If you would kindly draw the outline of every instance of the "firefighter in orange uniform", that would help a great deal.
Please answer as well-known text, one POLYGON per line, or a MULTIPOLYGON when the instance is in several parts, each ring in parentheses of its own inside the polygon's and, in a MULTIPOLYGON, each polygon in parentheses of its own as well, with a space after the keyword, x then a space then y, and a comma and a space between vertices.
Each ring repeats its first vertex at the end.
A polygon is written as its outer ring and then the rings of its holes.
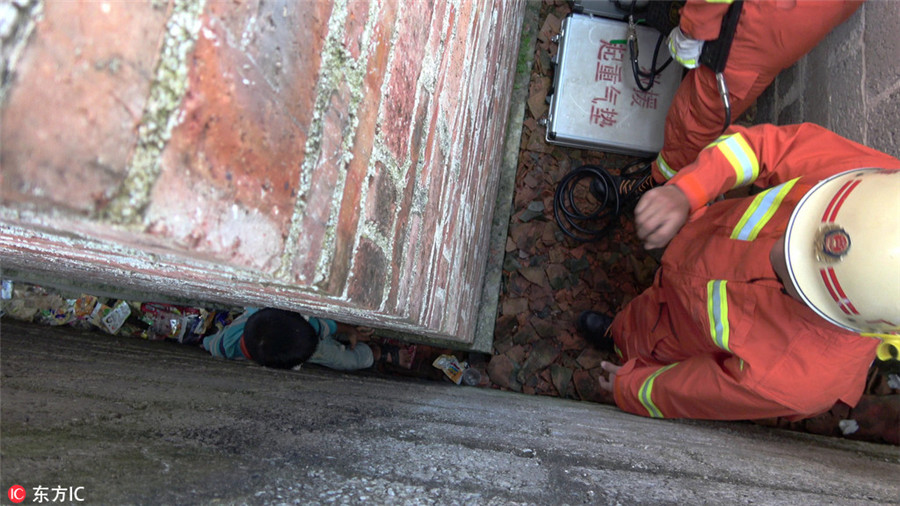
MULTIPOLYGON (((821 1, 799 0, 745 0, 723 75, 728 87, 733 119, 739 117, 772 82, 779 72, 787 68, 809 51, 835 27, 851 16, 864 0, 833 0, 821 1)), ((722 18, 732 2, 728 0, 688 0, 681 11, 680 26, 674 29, 668 38, 668 46, 674 58, 685 67, 693 69, 685 77, 676 93, 665 120, 663 149, 652 165, 653 180, 658 184, 668 180, 680 169, 693 161, 701 150, 722 133, 725 114, 713 71, 699 64, 700 54, 704 41, 715 40, 719 35, 722 18)))
POLYGON ((665 185, 645 193, 635 210, 637 233, 648 248, 667 246, 653 285, 623 308, 608 329, 624 365, 602 364, 610 379, 601 378, 601 387, 613 392, 616 404, 625 411, 651 417, 716 419, 805 418, 828 410, 839 400, 853 407, 862 395, 869 367, 876 355, 889 359, 891 347, 900 345, 900 186, 900 160, 848 140, 812 123, 781 127, 762 125, 750 128, 733 127, 665 185), (769 188, 754 196, 710 202, 729 189, 754 184, 769 188))

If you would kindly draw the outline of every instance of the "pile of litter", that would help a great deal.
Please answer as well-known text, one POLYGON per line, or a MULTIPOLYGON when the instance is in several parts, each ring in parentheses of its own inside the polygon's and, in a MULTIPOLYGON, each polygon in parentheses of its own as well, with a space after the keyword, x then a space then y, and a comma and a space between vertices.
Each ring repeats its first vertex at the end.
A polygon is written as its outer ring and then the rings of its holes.
POLYGON ((217 332, 244 310, 211 309, 152 302, 139 302, 95 296, 90 294, 68 294, 54 289, 32 284, 2 280, 2 295, 0 299, 0 316, 17 320, 55 326, 67 325, 84 329, 97 329, 112 335, 129 336, 152 340, 172 340, 185 344, 197 344, 204 336, 217 332))

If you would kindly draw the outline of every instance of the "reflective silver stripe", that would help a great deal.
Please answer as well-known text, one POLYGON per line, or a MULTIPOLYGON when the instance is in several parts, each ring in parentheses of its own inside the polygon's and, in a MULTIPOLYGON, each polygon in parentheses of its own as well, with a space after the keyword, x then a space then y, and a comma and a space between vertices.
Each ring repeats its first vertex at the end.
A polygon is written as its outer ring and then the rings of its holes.
POLYGON ((718 148, 730 163, 735 173, 736 178, 733 188, 751 184, 756 181, 759 173, 759 163, 757 157, 741 134, 737 133, 715 143, 716 148, 718 148))
POLYGON ((656 378, 662 373, 678 364, 677 362, 661 368, 649 376, 642 385, 639 391, 639 400, 648 412, 651 417, 656 418, 664 418, 664 416, 656 405, 652 402, 652 389, 656 378))
POLYGON ((736 240, 751 241, 755 240, 762 228, 766 225, 782 203, 784 198, 790 191, 799 179, 799 177, 766 190, 755 197, 748 208, 744 213, 729 237, 736 240))
POLYGON ((661 174, 668 180, 675 176, 675 174, 678 172, 672 169, 671 169, 662 157, 660 153, 656 159, 658 168, 661 174))
POLYGON ((729 347, 730 325, 728 319, 727 284, 727 280, 713 280, 708 282, 707 287, 707 299, 708 313, 710 325, 710 335, 716 346, 726 351, 731 352, 729 347))

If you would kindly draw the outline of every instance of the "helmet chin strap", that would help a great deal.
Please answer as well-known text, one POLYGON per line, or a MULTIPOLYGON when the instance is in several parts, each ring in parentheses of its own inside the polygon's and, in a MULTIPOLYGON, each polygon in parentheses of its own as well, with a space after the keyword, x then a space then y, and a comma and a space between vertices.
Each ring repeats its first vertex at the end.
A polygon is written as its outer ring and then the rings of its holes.
MULTIPOLYGON (((862 333, 859 335, 866 337, 871 337, 881 339, 882 343, 877 347, 876 354, 879 360, 886 361, 894 359, 894 357, 891 352, 891 347, 893 347, 900 352, 900 334, 867 333, 862 333)), ((900 353, 898 353, 898 357, 900 357, 900 353)))

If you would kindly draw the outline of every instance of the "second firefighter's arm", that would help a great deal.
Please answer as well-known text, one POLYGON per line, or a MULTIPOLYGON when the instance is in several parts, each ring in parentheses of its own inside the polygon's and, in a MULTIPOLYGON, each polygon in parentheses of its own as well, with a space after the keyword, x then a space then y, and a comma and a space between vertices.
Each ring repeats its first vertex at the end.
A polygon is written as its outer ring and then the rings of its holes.
POLYGON ((695 161, 678 172, 667 184, 677 186, 689 200, 691 209, 695 211, 731 189, 752 185, 770 187, 801 176, 817 181, 848 170, 865 167, 900 168, 900 160, 844 138, 818 125, 805 123, 796 125, 778 126, 767 124, 747 128, 735 126, 700 153, 695 161))
POLYGON ((694 39, 708 41, 717 39, 720 31, 723 18, 730 6, 731 2, 724 3, 720 2, 710 2, 706 0, 688 0, 680 12, 680 19, 679 26, 684 34, 694 39))

